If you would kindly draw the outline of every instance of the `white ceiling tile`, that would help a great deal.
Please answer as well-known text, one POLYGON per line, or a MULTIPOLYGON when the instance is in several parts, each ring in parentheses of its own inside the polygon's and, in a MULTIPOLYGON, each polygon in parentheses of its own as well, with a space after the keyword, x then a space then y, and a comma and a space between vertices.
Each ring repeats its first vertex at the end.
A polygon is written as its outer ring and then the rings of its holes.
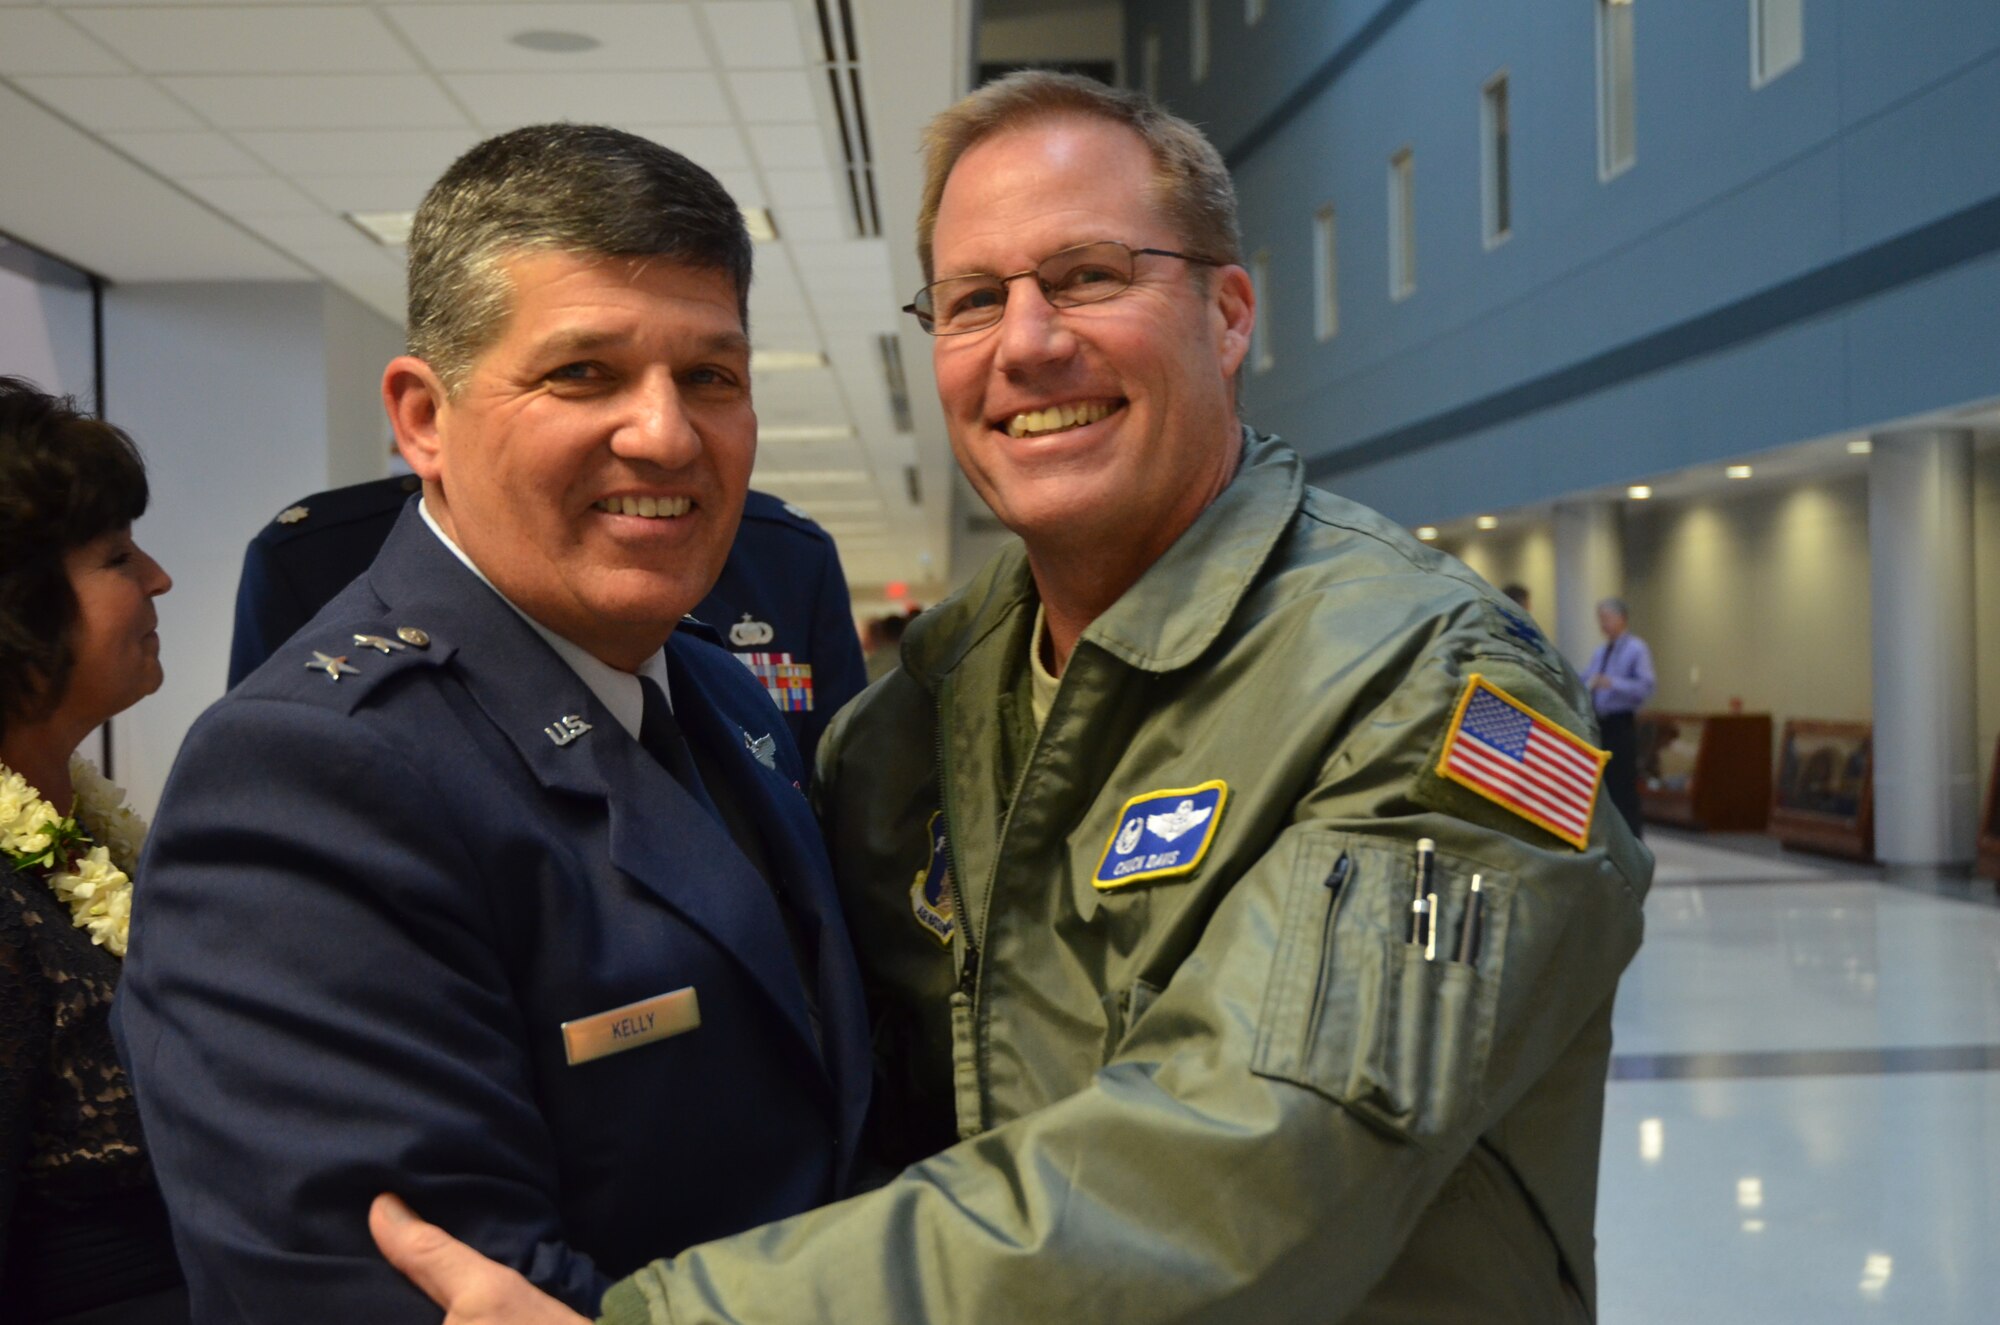
POLYGON ((464 117, 432 79, 422 75, 372 75, 262 76, 188 76, 161 79, 163 85, 219 127, 251 130, 463 127, 464 117))
POLYGON ((317 216, 243 218, 243 223, 289 253, 310 259, 325 260, 338 255, 351 255, 377 250, 380 246, 347 221, 322 214, 317 216))
POLYGON ((267 218, 323 215, 323 208, 286 181, 270 176, 255 177, 224 177, 181 181, 181 188, 228 215, 240 218, 267 218))
POLYGON ((826 169, 833 160, 820 126, 816 124, 795 125, 754 125, 749 128, 748 135, 759 164, 767 170, 826 169))
POLYGON ((764 180, 771 205, 782 213, 791 209, 837 208, 842 202, 841 192, 836 190, 829 171, 824 166, 810 170, 768 170, 764 172, 764 180))
POLYGON ((732 125, 709 126, 628 126, 630 131, 672 148, 719 176, 724 171, 748 171, 750 160, 741 135, 732 125))
POLYGON ((401 28, 431 68, 441 71, 533 71, 566 73, 585 70, 662 70, 707 68, 709 60, 689 8, 674 4, 635 4, 565 3, 561 4, 428 4, 387 6, 385 12, 390 22, 401 28), (543 51, 518 46, 509 38, 528 31, 574 33, 598 39, 600 46, 580 51, 543 51))
MULTIPOLYGON (((186 7, 190 0, 46 0, 50 8, 86 10, 96 8, 158 7, 186 7)), ((269 6, 314 5, 323 4, 326 0, 204 0, 206 4, 228 6, 269 6)), ((13 0, 0 0, 0 3, 11 3, 13 0)), ((31 4, 41 0, 29 0, 31 4)))
POLYGON ((787 244, 795 263, 817 269, 841 268, 866 270, 878 274, 886 283, 891 277, 890 259, 886 239, 857 239, 838 243, 830 243, 801 240, 787 244))
POLYGON ((17 87, 77 124, 95 131, 202 128, 200 120, 148 79, 135 77, 24 77, 13 80, 17 87))
POLYGON ((718 180, 741 208, 769 207, 770 203, 761 181, 755 173, 747 170, 733 171, 715 171, 718 180))
POLYGON ((787 240, 843 240, 851 237, 851 212, 845 208, 799 208, 785 210, 776 217, 780 237, 787 240))
POLYGON ((361 4, 262 8, 225 8, 205 7, 86 9, 73 12, 73 20, 141 69, 154 73, 377 73, 415 70, 416 62, 377 15, 361 4))
POLYGON ((182 179, 221 176, 262 174, 265 167, 222 134, 202 131, 183 131, 162 133, 127 132, 106 134, 106 140, 154 170, 182 179))
POLYGON ((376 129, 372 130, 270 132, 245 132, 235 135, 238 142, 277 169, 295 176, 356 176, 390 173, 434 178, 479 140, 480 134, 468 129, 376 129))
POLYGON ((441 76, 481 124, 495 130, 562 119, 589 123, 654 125, 680 123, 699 125, 728 124, 731 118, 714 75, 707 72, 671 72, 665 73, 507 74, 453 74, 441 76))
POLYGON ((815 123, 818 112, 809 77, 804 71, 770 71, 766 72, 731 72, 726 75, 741 118, 746 124, 815 123))
POLYGON ((357 212, 415 211, 436 177, 399 175, 362 175, 358 176, 310 176, 298 178, 296 184, 333 212, 357 212))
POLYGON ((809 58, 800 39, 798 14, 789 0, 748 0, 738 3, 708 3, 703 6, 704 15, 716 47, 718 58, 725 67, 740 69, 788 68, 806 65, 809 58))
POLYGON ((39 9, 0 9, 0 74, 108 74, 129 72, 127 65, 57 13, 39 9))

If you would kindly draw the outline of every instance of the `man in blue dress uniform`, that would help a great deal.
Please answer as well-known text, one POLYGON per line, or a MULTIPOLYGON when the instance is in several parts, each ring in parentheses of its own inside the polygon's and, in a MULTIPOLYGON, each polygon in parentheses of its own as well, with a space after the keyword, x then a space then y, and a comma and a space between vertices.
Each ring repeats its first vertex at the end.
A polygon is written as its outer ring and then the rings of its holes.
POLYGON ((740 516, 755 446, 745 316, 751 249, 736 205, 708 173, 658 144, 608 129, 563 125, 516 130, 473 148, 428 194, 411 239, 410 348, 385 371, 384 399, 423 496, 403 508, 372 566, 195 725, 170 778, 149 847, 117 1022, 199 1321, 435 1323, 436 1310, 373 1253, 364 1221, 373 1194, 392 1187, 450 1214, 475 1244, 569 1305, 593 1312, 607 1284, 652 1254, 800 1211, 846 1193, 870 1070, 860 984, 793 744, 756 680, 704 627, 681 623, 722 572, 740 516))
MULTIPOLYGON (((754 489, 747 494, 741 526, 721 575, 692 615, 724 634, 728 646, 758 676, 782 712, 808 768, 832 714, 867 685, 868 677, 852 617, 851 601, 833 538, 797 507, 754 489)), ((310 495, 289 506, 249 541, 237 595, 229 675, 231 688, 243 680, 373 561, 404 507, 421 486, 414 476, 405 474, 310 495)))

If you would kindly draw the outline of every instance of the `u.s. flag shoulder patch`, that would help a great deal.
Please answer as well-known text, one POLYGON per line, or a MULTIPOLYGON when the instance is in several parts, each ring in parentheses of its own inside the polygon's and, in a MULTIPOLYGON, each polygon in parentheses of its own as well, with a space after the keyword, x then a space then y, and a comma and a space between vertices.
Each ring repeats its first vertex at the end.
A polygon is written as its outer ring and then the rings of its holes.
POLYGON ((784 712, 806 712, 814 709, 812 670, 810 663, 796 661, 789 652, 739 652, 735 654, 763 684, 779 709, 784 712))
POLYGON ((1436 768, 1437 775, 1459 784, 1580 849, 1586 849, 1604 767, 1611 757, 1474 673, 1460 696, 1436 768))
POLYGON ((1212 780, 1191 788, 1159 790, 1135 796, 1126 802, 1091 881, 1097 890, 1111 890, 1141 881, 1189 873, 1199 865, 1216 835, 1227 797, 1226 781, 1212 780))

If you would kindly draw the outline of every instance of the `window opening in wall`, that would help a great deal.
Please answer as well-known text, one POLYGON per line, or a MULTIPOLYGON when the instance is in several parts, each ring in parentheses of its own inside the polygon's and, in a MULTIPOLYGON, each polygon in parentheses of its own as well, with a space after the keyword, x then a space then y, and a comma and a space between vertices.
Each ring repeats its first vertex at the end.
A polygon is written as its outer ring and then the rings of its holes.
POLYGON ((1600 128, 1600 176, 1607 180, 1629 168, 1636 160, 1636 122, 1634 80, 1634 0, 1598 0, 1598 60, 1600 128))
POLYGON ((1750 0, 1752 87, 1759 87, 1788 71, 1803 59, 1803 0, 1750 0))
POLYGON ((1390 288, 1392 299, 1402 300, 1414 293, 1416 286, 1416 266, 1412 150, 1404 147, 1391 158, 1389 173, 1389 242, 1390 288))
POLYGON ((1330 203, 1319 206, 1314 215, 1314 241, 1315 331, 1319 341, 1331 339, 1339 330, 1337 276, 1338 272, 1336 214, 1334 206, 1330 203))
POLYGON ((1191 76, 1194 82, 1204 81, 1209 73, 1210 63, 1210 16, 1208 0, 1190 0, 1190 58, 1191 76))
POLYGON ((1264 16, 1266 8, 1265 0, 1245 0, 1245 19, 1246 25, 1256 25, 1264 16))
POLYGON ((1252 328, 1251 359, 1253 371, 1259 373, 1268 372, 1274 363, 1269 326, 1270 316, 1268 301, 1270 256, 1269 249, 1257 251, 1250 261, 1250 272, 1255 302, 1255 315, 1252 328))
POLYGON ((1156 30, 1148 30, 1142 38, 1141 69, 1141 86, 1144 93, 1150 98, 1157 100, 1159 96, 1162 55, 1162 42, 1160 33, 1156 30))
POLYGON ((1511 233, 1511 187, 1509 83, 1506 74, 1498 74, 1486 84, 1482 93, 1482 194, 1485 243, 1489 248, 1507 239, 1511 233))

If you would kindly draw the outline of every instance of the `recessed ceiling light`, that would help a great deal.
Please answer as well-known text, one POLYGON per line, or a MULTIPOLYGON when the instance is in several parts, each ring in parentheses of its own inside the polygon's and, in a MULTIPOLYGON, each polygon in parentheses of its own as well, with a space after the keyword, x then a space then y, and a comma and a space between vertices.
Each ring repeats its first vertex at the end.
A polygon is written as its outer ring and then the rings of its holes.
POLYGON ((600 39, 580 32, 546 29, 531 29, 514 34, 507 40, 521 48, 545 53, 577 53, 597 49, 603 44, 600 39))
POLYGON ((1419 540, 1428 542, 1433 541, 1438 537, 1440 531, 1434 526, 1427 525, 1419 527, 1415 530, 1415 535, 1419 540))
POLYGON ((1731 465, 1726 468, 1726 476, 1731 479, 1747 479, 1751 477, 1753 472, 1752 466, 1747 465, 1731 465))
POLYGON ((1861 438, 1848 441, 1845 447, 1848 453, 1858 455, 1866 455, 1872 453, 1872 440, 1868 438, 1861 438))
POLYGON ((1631 500, 1649 500, 1653 495, 1653 489, 1647 485, 1640 484, 1628 486, 1626 494, 1631 500))
POLYGON ((345 218, 377 242, 385 246, 396 247, 407 244, 414 218, 414 211, 384 212, 349 212, 344 213, 345 218))
POLYGON ((854 428, 844 425, 760 426, 758 434, 760 441, 781 443, 794 442, 814 442, 848 440, 854 436, 854 428))
POLYGON ((1475 523, 1476 527, 1481 530, 1492 530, 1498 527, 1499 521, 1497 517, 1489 515, 1483 515, 1476 518, 1475 523))
POLYGON ((750 366, 752 373, 762 373, 810 370, 825 367, 828 362, 826 354, 817 351, 754 349, 751 356, 750 366))
POLYGON ((751 239, 756 242, 772 242, 778 238, 774 220, 768 208, 758 207, 740 208, 751 239))

